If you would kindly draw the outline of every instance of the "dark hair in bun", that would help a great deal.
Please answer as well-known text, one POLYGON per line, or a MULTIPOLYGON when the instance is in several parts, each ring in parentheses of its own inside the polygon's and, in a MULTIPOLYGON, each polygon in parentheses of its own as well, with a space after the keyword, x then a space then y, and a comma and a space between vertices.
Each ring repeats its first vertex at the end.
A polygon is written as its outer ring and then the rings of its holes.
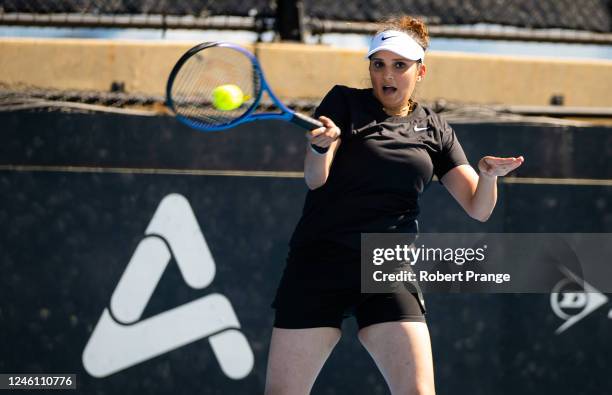
POLYGON ((429 45, 429 36, 427 27, 423 20, 406 15, 399 17, 391 17, 380 22, 381 28, 376 32, 379 33, 388 30, 396 30, 401 31, 409 35, 418 42, 425 51, 429 45))

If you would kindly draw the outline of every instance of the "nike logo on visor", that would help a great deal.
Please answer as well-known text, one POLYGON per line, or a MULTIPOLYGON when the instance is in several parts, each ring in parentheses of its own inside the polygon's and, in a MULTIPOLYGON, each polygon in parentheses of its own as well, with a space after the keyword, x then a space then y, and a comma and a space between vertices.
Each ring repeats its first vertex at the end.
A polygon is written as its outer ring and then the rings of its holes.
POLYGON ((389 36, 383 37, 382 36, 381 41, 384 41, 390 38, 397 37, 399 36, 393 35, 393 36, 389 36))

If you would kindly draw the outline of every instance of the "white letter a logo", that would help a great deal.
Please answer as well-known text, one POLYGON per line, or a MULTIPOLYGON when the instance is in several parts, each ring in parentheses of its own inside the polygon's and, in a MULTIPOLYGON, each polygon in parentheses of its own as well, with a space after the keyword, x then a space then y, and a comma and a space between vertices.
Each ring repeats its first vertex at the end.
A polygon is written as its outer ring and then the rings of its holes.
POLYGON ((173 256, 186 283, 193 288, 202 289, 211 283, 215 275, 215 263, 188 201, 182 195, 170 194, 162 200, 145 232, 145 236, 136 249, 112 295, 109 309, 105 309, 84 350, 82 358, 86 371, 94 377, 104 377, 198 340, 207 337, 223 372, 232 379, 241 379, 251 372, 254 362, 253 354, 247 340, 239 330, 240 324, 229 300, 221 294, 211 294, 146 319, 139 320, 165 269, 173 256))

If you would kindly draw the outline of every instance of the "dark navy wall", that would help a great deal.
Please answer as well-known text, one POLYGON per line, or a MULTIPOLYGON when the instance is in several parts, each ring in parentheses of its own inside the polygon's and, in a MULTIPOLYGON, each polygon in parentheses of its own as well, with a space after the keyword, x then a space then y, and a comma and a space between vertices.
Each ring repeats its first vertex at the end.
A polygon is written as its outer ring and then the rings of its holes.
MULTIPOLYGON (((144 174, 154 169, 301 172, 305 142, 303 132, 286 123, 272 122, 244 125, 228 133, 202 134, 183 127, 170 117, 138 117, 126 115, 16 112, 0 114, 0 270, 0 373, 78 373, 79 394, 261 394, 273 313, 269 306, 284 265, 288 239, 299 216, 306 188, 301 178, 278 176, 178 174, 144 174), (206 340, 194 342, 105 378, 93 378, 84 369, 81 358, 85 346, 160 201, 171 192, 181 194, 188 199, 216 263, 217 273, 212 285, 202 290, 191 289, 183 280, 174 261, 167 268, 144 313, 143 319, 215 291, 226 296, 233 306, 256 360, 249 376, 235 381, 223 375, 206 340)), ((612 347, 607 339, 612 323, 607 315, 612 305, 606 304, 560 335, 553 333, 564 322, 552 312, 549 295, 427 295, 429 325, 432 337, 438 394, 513 394, 517 393, 600 394, 612 392, 608 371, 612 347)), ((612 232, 612 188, 608 185, 558 185, 499 182, 499 202, 491 219, 485 224, 470 219, 440 184, 433 182, 422 197, 421 232, 612 232)), ((612 128, 601 127, 580 128, 545 125, 473 123, 454 126, 473 166, 483 154, 525 156, 526 162, 515 174, 520 177, 611 179, 612 128)), ((386 386, 366 352, 357 344, 355 324, 347 320, 343 339, 322 371, 313 394, 386 394, 386 386)))

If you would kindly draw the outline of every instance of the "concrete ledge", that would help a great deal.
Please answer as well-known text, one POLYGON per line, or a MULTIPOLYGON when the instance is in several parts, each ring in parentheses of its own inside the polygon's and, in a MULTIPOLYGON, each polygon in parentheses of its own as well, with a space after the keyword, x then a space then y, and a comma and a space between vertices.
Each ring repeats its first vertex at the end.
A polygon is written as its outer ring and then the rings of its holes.
MULTIPOLYGON (((518 105, 548 105, 552 95, 564 95, 565 106, 588 107, 612 107, 612 61, 586 60, 566 60, 482 55, 441 52, 430 52, 427 57, 428 74, 417 90, 417 98, 428 101, 445 99, 452 102, 518 105)), ((0 83, 3 87, 13 89, 39 88, 108 91, 113 82, 123 82, 127 92, 154 95, 163 95, 167 77, 172 67, 181 54, 196 43, 186 42, 71 39, 23 39, 5 38, 0 40, 0 83)), ((362 51, 334 48, 328 46, 274 43, 244 45, 256 52, 263 66, 269 83, 281 98, 319 100, 335 83, 358 87, 368 87, 369 77, 362 51)))

